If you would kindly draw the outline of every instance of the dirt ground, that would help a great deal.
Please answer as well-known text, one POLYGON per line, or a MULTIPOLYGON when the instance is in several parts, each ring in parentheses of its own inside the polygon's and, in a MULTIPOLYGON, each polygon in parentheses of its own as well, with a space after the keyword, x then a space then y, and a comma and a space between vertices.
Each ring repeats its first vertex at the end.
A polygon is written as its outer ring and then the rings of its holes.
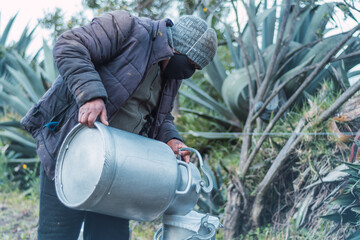
POLYGON ((17 192, 3 193, 0 192, 0 240, 15 240, 26 239, 35 240, 37 233, 36 233, 38 222, 38 201, 33 197, 26 197, 24 193, 17 192))
MULTIPOLYGON (((30 196, 26 193, 17 191, 12 192, 0 192, 0 240, 37 240, 38 213, 38 197, 34 196, 30 196)), ((130 226, 132 230, 131 239, 134 240, 145 240, 152 239, 153 235, 160 226, 159 220, 151 223, 139 223, 135 221, 131 221, 130 226)), ((81 233, 78 240, 82 240, 81 233)))

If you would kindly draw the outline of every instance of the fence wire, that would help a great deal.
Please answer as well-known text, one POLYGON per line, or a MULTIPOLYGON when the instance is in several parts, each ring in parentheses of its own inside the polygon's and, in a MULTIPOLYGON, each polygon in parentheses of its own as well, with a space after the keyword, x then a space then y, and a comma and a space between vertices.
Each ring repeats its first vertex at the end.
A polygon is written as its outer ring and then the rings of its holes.
POLYGON ((294 135, 301 136, 339 136, 337 137, 344 136, 356 136, 357 132, 340 132, 336 133, 332 132, 301 132, 297 133, 293 132, 269 132, 271 133, 255 132, 246 133, 240 132, 231 132, 227 133, 223 132, 199 132, 189 131, 187 132, 180 132, 181 135, 191 135, 201 137, 211 136, 215 138, 216 138, 216 136, 219 138, 236 137, 249 136, 260 136, 264 135, 269 136, 276 136, 274 137, 283 136, 290 136, 294 135))

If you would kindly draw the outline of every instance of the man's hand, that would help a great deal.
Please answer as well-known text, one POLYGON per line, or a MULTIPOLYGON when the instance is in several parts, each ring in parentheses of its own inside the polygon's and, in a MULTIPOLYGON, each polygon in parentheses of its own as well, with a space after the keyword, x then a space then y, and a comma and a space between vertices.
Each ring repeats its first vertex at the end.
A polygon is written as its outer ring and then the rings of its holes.
POLYGON ((107 114, 104 101, 100 98, 99 98, 87 102, 79 108, 78 121, 83 125, 85 125, 89 127, 93 127, 96 120, 99 115, 100 115, 100 119, 103 124, 107 126, 109 125, 108 121, 107 120, 107 114))
MULTIPOLYGON (((187 147, 184 143, 177 139, 172 139, 167 142, 167 143, 173 151, 175 154, 179 154, 178 148, 185 148, 187 147)), ((180 151, 181 156, 183 161, 185 161, 187 163, 191 162, 190 161, 190 151, 180 151)))

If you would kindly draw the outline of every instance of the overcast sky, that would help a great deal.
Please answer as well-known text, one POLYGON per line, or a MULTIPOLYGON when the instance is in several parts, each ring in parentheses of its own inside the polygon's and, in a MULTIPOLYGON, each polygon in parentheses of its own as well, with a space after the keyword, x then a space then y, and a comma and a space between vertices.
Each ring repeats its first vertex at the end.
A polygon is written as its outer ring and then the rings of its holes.
MULTIPOLYGON (((51 11, 57 7, 61 8, 65 14, 65 16, 69 17, 73 14, 77 12, 82 8, 81 4, 81 0, 0 0, 0 11, 1 15, 0 22, 0 33, 3 31, 9 19, 13 16, 18 12, 19 12, 11 31, 10 40, 18 39, 26 25, 29 24, 30 28, 34 27, 37 23, 37 19, 44 17, 44 11, 51 11)), ((32 42, 31 49, 39 49, 42 44, 42 38, 48 37, 48 32, 38 28, 36 32, 36 39, 32 42)))

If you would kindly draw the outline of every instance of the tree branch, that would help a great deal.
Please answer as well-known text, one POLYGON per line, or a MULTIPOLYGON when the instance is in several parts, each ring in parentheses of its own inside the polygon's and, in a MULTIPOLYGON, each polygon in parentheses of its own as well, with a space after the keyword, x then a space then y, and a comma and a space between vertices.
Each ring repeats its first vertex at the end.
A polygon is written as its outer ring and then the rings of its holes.
POLYGON ((140 12, 142 9, 147 8, 151 3, 152 5, 153 0, 148 0, 146 1, 142 4, 138 4, 135 11, 138 12, 140 12))
MULTIPOLYGON (((275 64, 275 68, 277 68, 282 60, 283 60, 285 55, 288 50, 290 43, 293 37, 295 27, 290 27, 290 31, 289 31, 288 35, 284 41, 283 45, 277 57, 275 64)), ((294 26, 296 22, 297 16, 298 18, 299 8, 299 0, 297 0, 296 3, 295 8, 293 11, 292 17, 290 22, 290 26, 294 26)), ((269 89, 268 87, 267 92, 269 89)), ((266 93, 264 96, 267 95, 266 93)), ((275 75, 276 77, 276 74, 275 75)))
POLYGON ((290 154, 293 149, 300 140, 298 136, 305 124, 305 118, 302 118, 299 122, 296 128, 289 139, 285 145, 281 150, 274 161, 267 173, 263 179, 258 186, 257 190, 257 194, 254 201, 251 214, 251 218, 253 222, 256 226, 259 226, 259 217, 262 211, 263 207, 263 202, 264 194, 272 182, 274 178, 283 164, 285 160, 290 154))
POLYGON ((257 117, 259 117, 261 113, 265 110, 266 107, 271 101, 280 91, 282 89, 290 82, 296 78, 302 75, 303 75, 309 71, 313 70, 316 66, 317 65, 312 65, 314 66, 309 66, 305 68, 299 72, 290 77, 285 81, 279 85, 276 89, 274 89, 272 93, 266 100, 263 105, 256 113, 253 117, 252 119, 253 123, 255 121, 257 117))
POLYGON ((298 54, 303 50, 306 48, 311 47, 316 44, 324 40, 324 38, 319 38, 321 39, 318 39, 314 41, 301 46, 295 49, 289 53, 285 56, 285 59, 287 59, 296 54, 298 54))
POLYGON ((358 91, 360 90, 360 78, 356 83, 346 90, 334 103, 313 122, 306 124, 305 117, 300 120, 295 130, 285 145, 281 150, 263 179, 259 185, 256 191, 257 192, 253 206, 251 216, 252 220, 257 226, 258 224, 259 217, 263 208, 263 202, 265 194, 273 182, 275 178, 280 172, 286 160, 291 153, 302 139, 302 135, 298 133, 304 132, 310 128, 317 125, 322 124, 330 117, 350 98, 358 91))
MULTIPOLYGON (((276 62, 275 67, 279 66, 280 63, 283 59, 283 57, 288 49, 293 34, 294 28, 291 28, 291 29, 285 41, 284 42, 283 46, 278 55, 276 62)), ((256 114, 257 116, 256 118, 254 117, 252 118, 252 122, 254 122, 259 115, 264 111, 266 107, 270 102, 276 95, 277 94, 273 95, 274 91, 273 91, 272 95, 267 99, 261 108, 256 114)), ((294 11, 293 14, 290 25, 293 26, 295 23, 299 9, 299 3, 298 0, 294 11)), ((286 65, 291 59, 288 59, 288 61, 282 65, 284 66, 282 67, 275 73, 274 77, 275 79, 280 72, 286 65)), ((304 68, 305 72, 309 71, 310 70, 314 68, 304 68)), ((281 84, 282 88, 281 86, 280 90, 278 86, 278 92, 285 86, 285 84, 281 84)), ((299 75, 294 75, 296 76, 294 77, 299 76, 299 75)), ((301 72, 300 75, 304 73, 301 72)), ((264 94, 267 95, 267 92, 264 94)), ((285 81, 288 82, 290 81, 285 81)))
MULTIPOLYGON (((249 89, 250 105, 252 105, 254 93, 254 90, 251 83, 252 79, 248 66, 248 64, 247 59, 251 64, 252 62, 252 60, 244 47, 245 45, 242 39, 241 29, 240 27, 239 20, 236 7, 233 0, 231 1, 233 9, 235 13, 236 21, 238 31, 239 39, 239 43, 237 40, 235 34, 231 31, 230 27, 228 28, 227 29, 232 37, 236 38, 235 39, 238 43, 241 49, 241 50, 246 57, 247 58, 243 58, 243 63, 245 67, 247 72, 249 85, 249 89)), ((255 74, 256 74, 255 66, 252 64, 255 74)))
POLYGON ((274 70, 278 55, 281 49, 283 37, 285 32, 288 16, 289 18, 290 8, 290 0, 286 0, 285 10, 283 20, 279 29, 279 34, 276 42, 275 49, 267 69, 266 74, 262 83, 260 87, 257 92, 255 99, 255 102, 262 100, 264 96, 268 86, 274 70))
POLYGON ((340 56, 336 58, 335 57, 331 58, 330 62, 334 62, 342 60, 348 58, 360 55, 360 51, 357 51, 355 52, 341 56, 340 56))
POLYGON ((258 63, 256 69, 254 69, 255 75, 256 77, 257 87, 259 87, 261 83, 261 79, 260 75, 262 75, 265 68, 264 60, 262 56, 262 54, 259 48, 257 40, 257 34, 256 27, 253 21, 253 17, 248 6, 246 4, 244 0, 241 0, 244 7, 247 13, 248 17, 248 23, 249 23, 252 40, 252 43, 256 61, 258 63))
POLYGON ((251 162, 255 157, 260 148, 267 137, 267 135, 272 129, 283 114, 294 102, 317 75, 325 66, 330 60, 341 48, 352 36, 356 31, 360 29, 360 24, 359 24, 346 34, 343 39, 339 42, 337 46, 332 49, 323 59, 322 61, 316 64, 316 67, 312 73, 308 76, 297 90, 279 110, 279 112, 275 115, 273 119, 268 125, 264 131, 264 134, 260 138, 255 147, 247 160, 243 162, 243 165, 241 165, 242 175, 243 177, 245 175, 248 169, 251 162))
MULTIPOLYGON (((257 102, 261 100, 266 91, 267 86, 270 80, 270 77, 272 73, 276 59, 276 56, 280 50, 280 48, 286 25, 287 19, 289 15, 290 9, 290 1, 286 0, 286 10, 284 14, 284 19, 279 30, 280 31, 273 55, 272 57, 264 79, 261 84, 260 88, 258 90, 254 101, 257 102)), ((249 156, 249 150, 251 146, 251 135, 249 134, 253 128, 252 120, 254 112, 254 108, 250 107, 246 122, 245 121, 244 131, 245 135, 243 138, 241 149, 239 165, 239 168, 241 172, 241 176, 243 177, 247 171, 249 166, 248 162, 249 156)))
POLYGON ((352 0, 352 2, 353 4, 348 3, 347 0, 344 0, 345 5, 354 10, 358 12, 360 12, 360 10, 355 7, 354 0, 352 0))
POLYGON ((239 35, 240 36, 236 37, 230 26, 221 19, 213 10, 208 8, 208 7, 204 2, 203 4, 213 15, 219 22, 223 23, 225 27, 233 38, 234 38, 239 45, 241 49, 243 54, 245 57, 243 58, 244 66, 245 66, 248 77, 249 85, 250 107, 253 103, 253 98, 254 100, 253 93, 254 92, 253 90, 251 81, 252 81, 251 75, 249 70, 248 65, 249 65, 247 61, 249 61, 253 68, 255 69, 255 68, 251 59, 249 55, 244 46, 242 36, 239 29, 239 35))

